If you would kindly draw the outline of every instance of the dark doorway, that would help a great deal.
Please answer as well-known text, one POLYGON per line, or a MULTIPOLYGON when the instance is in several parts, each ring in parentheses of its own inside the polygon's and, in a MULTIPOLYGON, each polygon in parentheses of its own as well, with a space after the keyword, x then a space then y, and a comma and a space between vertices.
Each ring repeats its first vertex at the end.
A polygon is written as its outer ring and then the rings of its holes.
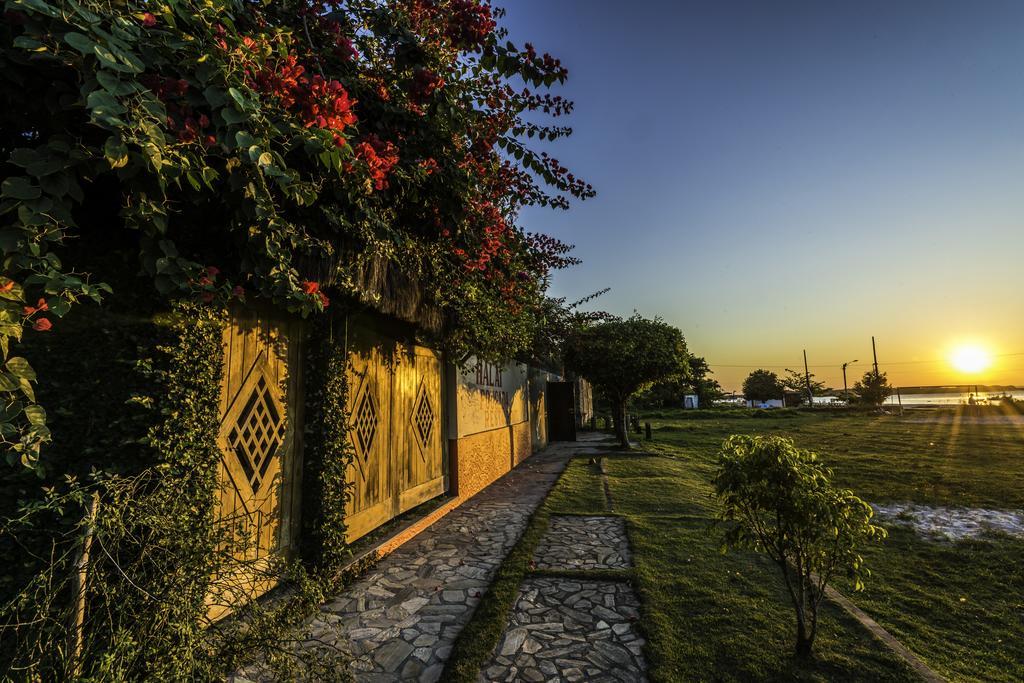
POLYGON ((575 384, 571 382, 549 382, 547 384, 547 418, 550 441, 576 441, 575 400, 575 384))

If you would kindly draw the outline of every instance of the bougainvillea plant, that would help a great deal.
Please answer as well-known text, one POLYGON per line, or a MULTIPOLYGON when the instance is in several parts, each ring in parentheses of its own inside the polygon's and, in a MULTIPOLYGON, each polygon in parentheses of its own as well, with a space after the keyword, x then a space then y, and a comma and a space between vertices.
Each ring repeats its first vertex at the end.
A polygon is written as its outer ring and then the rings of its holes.
POLYGON ((326 4, 304 0, 162 0, 110 3, 97 0, 6 0, 0 36, 0 160, 4 161, 0 199, 0 245, 5 259, 0 284, 0 337, 4 364, 0 374, 0 433, 10 461, 36 468, 40 446, 49 438, 44 411, 33 399, 34 370, 9 346, 26 334, 46 334, 74 304, 112 293, 100 276, 75 269, 76 245, 90 242, 134 249, 161 294, 222 304, 232 299, 263 298, 302 316, 325 310, 332 294, 358 295, 356 272, 367 259, 385 259, 416 278, 430 299, 445 312, 447 349, 457 354, 508 355, 526 350, 552 269, 573 263, 567 246, 546 236, 527 234, 515 221, 525 204, 565 208, 570 197, 588 198, 594 191, 553 158, 526 146, 530 139, 555 140, 572 130, 536 121, 571 113, 572 104, 545 91, 566 78, 566 68, 549 55, 512 44, 497 23, 503 13, 480 0, 354 0, 326 4))

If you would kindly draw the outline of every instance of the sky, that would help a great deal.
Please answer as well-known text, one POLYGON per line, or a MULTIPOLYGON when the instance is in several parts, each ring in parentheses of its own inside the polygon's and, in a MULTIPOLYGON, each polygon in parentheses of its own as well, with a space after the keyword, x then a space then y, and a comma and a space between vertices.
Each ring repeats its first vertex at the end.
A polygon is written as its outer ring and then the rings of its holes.
POLYGON ((561 59, 570 78, 557 92, 575 101, 572 137, 544 148, 597 188, 598 196, 562 213, 533 207, 521 214, 521 225, 574 244, 582 265, 556 274, 552 293, 573 300, 608 286, 612 290, 592 306, 620 315, 660 316, 683 330, 691 352, 706 357, 725 388, 736 390, 752 368, 799 368, 806 348, 812 372, 832 386, 842 387, 841 363, 851 361, 850 383, 871 365, 871 335, 876 336, 880 368, 899 386, 979 383, 1024 384, 1024 26, 1024 1, 1007 1, 677 2, 666 0, 499 0, 513 43, 529 42, 561 59), (960 373, 947 360, 962 345, 980 345, 994 360, 987 372, 960 373))

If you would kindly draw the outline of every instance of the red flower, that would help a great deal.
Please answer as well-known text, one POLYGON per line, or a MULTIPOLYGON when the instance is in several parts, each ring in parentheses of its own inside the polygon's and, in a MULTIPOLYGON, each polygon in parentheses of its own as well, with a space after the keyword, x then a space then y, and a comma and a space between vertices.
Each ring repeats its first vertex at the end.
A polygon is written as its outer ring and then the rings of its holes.
POLYGON ((330 303, 329 299, 326 294, 321 291, 316 292, 320 302, 320 303, 323 308, 327 308, 330 303))
POLYGON ((419 162, 420 168, 426 171, 427 175, 431 175, 438 170, 438 163, 435 159, 431 158, 427 158, 419 162))
POLYGON ((216 266, 207 266, 205 270, 207 275, 211 278, 215 278, 219 275, 220 271, 216 266))
POLYGON ((6 293, 13 290, 15 284, 13 280, 10 280, 0 286, 0 292, 6 293))
POLYGON ((42 332, 49 331, 52 327, 52 323, 47 318, 41 318, 35 321, 34 321, 32 326, 34 331, 42 332))
POLYGON ((308 295, 316 295, 319 291, 319 286, 318 282, 312 281, 304 281, 302 285, 303 292, 308 295))
POLYGON ((47 302, 44 298, 40 298, 37 303, 36 307, 28 306, 23 307, 23 312, 25 316, 29 316, 34 314, 37 312, 47 311, 49 310, 47 302))
POLYGON ((365 141, 359 143, 355 148, 356 156, 367 164, 375 189, 380 190, 387 189, 389 185, 387 177, 393 168, 399 162, 398 150, 393 143, 383 141, 375 135, 371 134, 365 141))
POLYGON ((143 26, 150 28, 157 24, 157 20, 155 16, 149 12, 144 13, 141 21, 143 26))
POLYGON ((232 290, 232 295, 240 299, 244 300, 246 292, 244 288, 240 285, 236 285, 232 290))
POLYGON ((203 292, 200 296, 201 301, 205 303, 209 303, 213 302, 214 298, 214 293, 210 292, 203 292))

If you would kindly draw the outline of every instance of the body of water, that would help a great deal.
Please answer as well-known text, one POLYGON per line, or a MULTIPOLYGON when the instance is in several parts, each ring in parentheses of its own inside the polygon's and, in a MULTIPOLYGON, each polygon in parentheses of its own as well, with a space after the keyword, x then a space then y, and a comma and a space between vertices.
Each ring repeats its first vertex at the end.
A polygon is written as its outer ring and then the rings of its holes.
MULTIPOLYGON (((972 392, 958 392, 930 393, 924 394, 902 393, 901 398, 903 406, 918 406, 935 405, 935 406, 968 404, 972 392)), ((996 403, 1003 395, 1009 395, 1019 401, 1024 401, 1024 389, 1002 392, 988 392, 982 391, 974 394, 975 400, 981 403, 996 403)), ((894 394, 887 403, 898 405, 899 401, 894 394)))

